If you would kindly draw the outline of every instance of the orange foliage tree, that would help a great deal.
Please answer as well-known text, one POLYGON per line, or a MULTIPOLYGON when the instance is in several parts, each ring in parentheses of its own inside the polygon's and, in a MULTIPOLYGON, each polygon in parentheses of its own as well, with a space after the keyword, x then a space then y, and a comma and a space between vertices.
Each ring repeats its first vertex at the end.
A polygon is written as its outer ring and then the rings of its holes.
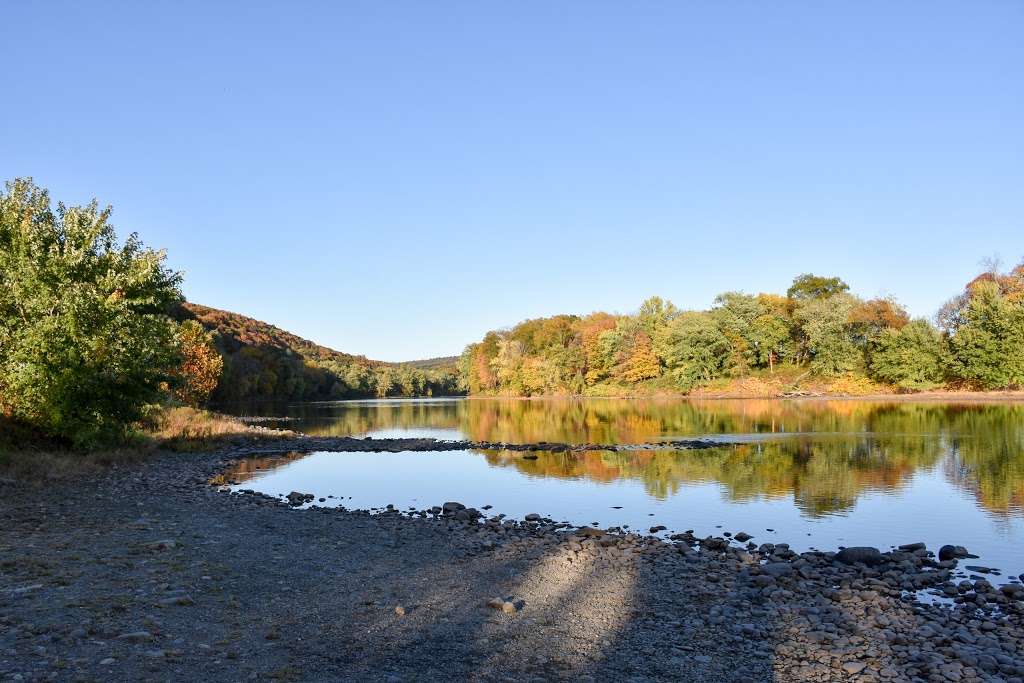
POLYGON ((175 398, 188 405, 197 406, 205 403, 218 384, 223 367, 223 359, 213 346, 212 336, 197 322, 189 320, 180 324, 177 334, 178 349, 181 359, 179 366, 172 373, 176 381, 172 391, 175 398))

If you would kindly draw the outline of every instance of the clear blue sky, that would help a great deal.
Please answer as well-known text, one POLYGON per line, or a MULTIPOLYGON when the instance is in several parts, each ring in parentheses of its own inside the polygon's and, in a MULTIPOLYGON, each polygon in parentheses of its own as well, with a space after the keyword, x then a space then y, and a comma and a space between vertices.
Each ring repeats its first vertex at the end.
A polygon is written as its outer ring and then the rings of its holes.
POLYGON ((165 2, 8 2, 0 20, 0 177, 32 176, 61 200, 113 203, 116 226, 168 251, 170 265, 185 272, 188 299, 251 315, 338 349, 392 361, 456 353, 487 330, 558 312, 629 311, 655 293, 686 307, 706 307, 720 290, 782 291, 800 271, 843 276, 860 295, 895 294, 914 314, 930 315, 994 253, 1011 263, 1024 256, 1024 4, 1018 0, 808 2, 165 2))

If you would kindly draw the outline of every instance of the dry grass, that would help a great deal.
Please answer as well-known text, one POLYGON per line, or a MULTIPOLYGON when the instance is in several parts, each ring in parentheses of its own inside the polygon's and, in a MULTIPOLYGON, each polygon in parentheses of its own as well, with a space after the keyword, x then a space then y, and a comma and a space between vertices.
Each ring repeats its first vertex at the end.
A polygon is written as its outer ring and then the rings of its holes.
POLYGON ((75 452, 65 445, 43 437, 38 432, 0 417, 0 478, 38 484, 84 476, 112 466, 140 462, 159 450, 186 452, 199 452, 242 440, 278 439, 295 435, 291 432, 252 427, 225 415, 186 407, 156 408, 144 419, 128 444, 118 448, 88 453, 75 452))
POLYGON ((155 442, 161 447, 172 450, 194 451, 205 450, 227 442, 242 439, 279 438, 292 435, 292 432, 255 428, 228 416, 214 412, 186 407, 161 408, 145 420, 143 427, 145 438, 155 442))

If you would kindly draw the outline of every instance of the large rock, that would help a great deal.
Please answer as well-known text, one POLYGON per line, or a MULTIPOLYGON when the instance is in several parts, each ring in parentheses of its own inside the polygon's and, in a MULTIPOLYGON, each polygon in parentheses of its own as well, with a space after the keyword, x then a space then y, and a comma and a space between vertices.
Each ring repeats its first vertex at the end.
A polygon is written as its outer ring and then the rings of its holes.
POLYGON ((474 521, 480 518, 482 515, 479 511, 474 508, 466 508, 455 511, 454 518, 458 521, 474 521))
POLYGON ((938 555, 939 561, 945 561, 968 557, 969 554, 966 548, 962 546, 944 545, 939 550, 938 555))
POLYGON ((314 500, 313 494, 295 491, 291 491, 286 497, 290 506, 300 506, 306 502, 314 500))
POLYGON ((860 563, 871 566, 877 565, 884 562, 884 558, 878 549, 873 547, 849 547, 840 551, 835 555, 835 559, 842 563, 850 565, 860 563))
POLYGON ((465 509, 467 507, 459 502, 450 501, 446 502, 442 505, 442 513, 446 515, 450 515, 455 513, 456 511, 465 509))
POLYGON ((710 537, 710 536, 699 541, 702 549, 713 551, 724 551, 728 546, 728 541, 722 538, 710 537))

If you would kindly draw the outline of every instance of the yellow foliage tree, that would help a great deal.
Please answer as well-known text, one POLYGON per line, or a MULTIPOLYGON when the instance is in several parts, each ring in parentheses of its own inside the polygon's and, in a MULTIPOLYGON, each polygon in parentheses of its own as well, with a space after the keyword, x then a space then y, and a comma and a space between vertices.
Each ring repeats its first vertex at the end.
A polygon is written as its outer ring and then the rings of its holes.
POLYGON ((212 336, 197 322, 188 319, 180 325, 177 332, 176 339, 181 362, 172 374, 177 380, 173 389, 174 397, 185 404, 198 406, 206 402, 218 383, 223 367, 223 360, 213 345, 212 336))

